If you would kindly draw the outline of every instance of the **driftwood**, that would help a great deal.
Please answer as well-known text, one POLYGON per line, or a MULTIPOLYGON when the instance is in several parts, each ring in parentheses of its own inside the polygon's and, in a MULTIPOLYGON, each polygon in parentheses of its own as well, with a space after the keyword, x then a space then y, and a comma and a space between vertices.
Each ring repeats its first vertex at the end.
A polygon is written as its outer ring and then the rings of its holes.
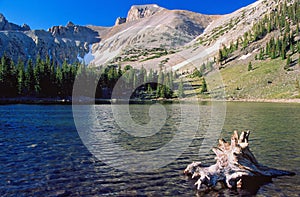
POLYGON ((244 188, 247 181, 250 179, 252 183, 260 180, 258 179, 271 179, 274 177, 288 175, 290 176, 295 175, 293 172, 284 171, 271 168, 259 164, 249 148, 248 139, 250 131, 242 132, 240 136, 238 136, 238 132, 234 130, 234 133, 231 138, 231 144, 227 143, 224 139, 219 140, 218 147, 212 149, 216 156, 216 164, 212 165, 208 167, 204 167, 201 162, 193 162, 192 164, 188 165, 184 172, 187 175, 191 175, 193 178, 198 179, 195 184, 198 190, 203 187, 214 187, 219 182, 223 182, 224 187, 233 188, 244 188))

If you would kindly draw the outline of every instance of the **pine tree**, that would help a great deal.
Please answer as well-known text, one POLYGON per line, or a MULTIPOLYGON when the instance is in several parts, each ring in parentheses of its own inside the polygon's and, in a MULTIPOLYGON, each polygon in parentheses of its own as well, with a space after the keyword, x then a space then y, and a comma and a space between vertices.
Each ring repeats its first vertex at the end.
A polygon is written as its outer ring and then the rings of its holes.
POLYGON ((162 67, 161 67, 159 72, 157 85, 157 89, 156 93, 157 97, 160 97, 163 93, 162 94, 163 89, 164 75, 164 73, 162 71, 162 67))
POLYGON ((253 70, 252 63, 253 62, 249 62, 248 67, 248 71, 249 71, 253 70))
POLYGON ((172 96, 172 92, 173 94, 172 90, 171 85, 170 73, 168 73, 165 75, 164 84, 164 93, 163 97, 166 98, 171 98, 172 96))
POLYGON ((221 49, 219 49, 217 60, 217 64, 218 62, 221 66, 224 59, 223 54, 221 49))
POLYGON ((178 96, 179 98, 183 98, 184 96, 183 80, 181 79, 179 83, 178 90, 178 96))
POLYGON ((19 96, 23 96, 25 87, 25 71, 24 62, 20 59, 18 60, 17 71, 17 82, 18 80, 17 88, 18 94, 19 96))
POLYGON ((235 44, 235 50, 238 50, 239 44, 239 40, 237 40, 235 44))
POLYGON ((282 60, 286 59, 286 43, 287 42, 283 41, 281 49, 281 56, 282 60))
POLYGON ((34 69, 34 91, 36 96, 41 96, 41 80, 42 80, 44 76, 43 77, 44 73, 44 66, 42 61, 40 57, 38 56, 36 59, 36 61, 34 69))
POLYGON ((62 87, 63 86, 62 81, 63 80, 62 71, 61 69, 58 65, 56 68, 56 73, 55 78, 56 78, 55 82, 56 86, 56 96, 60 96, 58 97, 62 96, 62 90, 63 92, 62 87))
POLYGON ((202 93, 202 94, 207 92, 208 91, 207 88, 207 84, 205 79, 203 76, 202 83, 202 87, 200 93, 202 93))
POLYGON ((3 96, 10 97, 15 97, 17 94, 17 73, 15 68, 14 63, 5 53, 1 59, 0 72, 0 90, 3 95, 3 96))
POLYGON ((291 58, 289 54, 287 57, 286 64, 284 68, 284 69, 288 70, 290 67, 291 62, 291 58))
POLYGON ((27 65, 27 67, 25 75, 25 87, 27 94, 27 96, 33 96, 35 93, 35 86, 34 69, 32 59, 29 59, 27 65))
POLYGON ((168 74, 169 76, 169 86, 170 90, 173 90, 174 86, 174 77, 172 69, 168 74))
POLYGON ((264 52, 262 48, 260 50, 259 56, 259 60, 263 60, 264 58, 264 52))
POLYGON ((147 89, 147 94, 152 95, 153 94, 153 90, 150 84, 148 84, 147 89))
POLYGON ((245 49, 248 45, 249 42, 248 37, 249 33, 247 31, 246 33, 245 31, 244 36, 243 42, 242 49, 245 49))
POLYGON ((7 72, 7 61, 6 63, 7 59, 5 58, 5 54, 1 57, 0 72, 0 90, 4 97, 5 95, 6 89, 5 89, 6 87, 6 83, 5 85, 6 80, 7 76, 6 78, 7 72))
POLYGON ((123 74, 122 69, 120 64, 118 67, 118 78, 122 77, 123 74))

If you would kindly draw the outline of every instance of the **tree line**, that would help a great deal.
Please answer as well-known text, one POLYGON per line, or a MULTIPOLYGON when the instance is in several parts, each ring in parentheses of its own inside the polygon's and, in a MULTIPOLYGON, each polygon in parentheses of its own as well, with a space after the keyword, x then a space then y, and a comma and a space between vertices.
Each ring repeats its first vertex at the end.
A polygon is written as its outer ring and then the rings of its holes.
MULTIPOLYGON (((162 66, 158 71, 151 69, 147 72, 145 68, 136 69, 129 65, 122 68, 118 65, 114 65, 95 67, 87 67, 81 63, 69 64, 65 61, 60 66, 47 57, 43 60, 38 56, 34 62, 30 58, 26 63, 19 59, 16 63, 5 54, 1 57, 0 70, 0 97, 5 98, 20 98, 24 97, 28 98, 71 98, 75 79, 76 77, 84 83, 82 96, 89 95, 87 89, 85 93, 85 87, 96 87, 95 97, 98 98, 110 99, 114 88, 118 80, 122 78, 122 91, 131 91, 131 98, 141 98, 148 99, 157 98, 169 98, 184 96, 184 90, 182 80, 178 80, 179 76, 176 72, 164 70, 162 66)), ((202 77, 202 73, 198 72, 199 77, 202 77)), ((203 92, 207 92, 206 88, 203 92)))
POLYGON ((72 66, 68 65, 65 61, 62 66, 58 66, 53 62, 51 62, 49 56, 44 60, 37 56, 35 63, 30 58, 25 64, 21 59, 15 64, 8 56, 4 54, 1 58, 0 71, 0 85, 1 97, 11 97, 9 98, 18 97, 69 97, 72 93, 72 88, 75 78, 77 71, 80 66, 79 64, 72 66))
POLYGON ((221 65, 225 63, 231 57, 233 52, 239 49, 239 48, 243 50, 247 47, 252 43, 259 40, 263 39, 266 35, 274 31, 278 30, 280 31, 280 35, 276 37, 272 37, 266 45, 260 49, 260 53, 256 57, 256 59, 261 60, 268 58, 274 59, 280 57, 283 59, 287 59, 289 54, 291 55, 297 52, 300 53, 300 41, 295 41, 295 37, 299 35, 300 11, 300 5, 299 1, 289 2, 285 1, 279 3, 272 11, 271 13, 264 16, 263 18, 253 25, 252 29, 244 33, 244 35, 236 40, 236 42, 231 42, 229 47, 224 46, 220 49, 216 61, 221 65))

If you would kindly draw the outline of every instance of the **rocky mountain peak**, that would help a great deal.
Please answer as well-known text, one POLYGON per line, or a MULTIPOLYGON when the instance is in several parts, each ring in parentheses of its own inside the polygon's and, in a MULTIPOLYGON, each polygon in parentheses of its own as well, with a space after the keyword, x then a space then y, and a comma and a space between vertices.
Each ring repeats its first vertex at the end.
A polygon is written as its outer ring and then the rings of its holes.
POLYGON ((20 27, 25 31, 27 31, 31 30, 30 26, 26 24, 24 24, 20 27))
POLYGON ((115 25, 120 25, 124 23, 126 23, 126 18, 120 17, 119 16, 116 20, 115 25))
POLYGON ((143 18, 149 17, 164 9, 164 8, 157 6, 159 5, 153 4, 149 4, 147 5, 133 5, 130 9, 127 16, 127 22, 134 21, 143 18))
POLYGON ((0 13, 0 21, 6 20, 5 19, 4 15, 0 13))
POLYGON ((30 30, 30 27, 26 24, 25 24, 22 26, 21 26, 8 22, 4 15, 0 13, 0 31, 26 31, 30 30))
POLYGON ((75 24, 73 22, 69 21, 66 26, 67 27, 75 27, 75 24))

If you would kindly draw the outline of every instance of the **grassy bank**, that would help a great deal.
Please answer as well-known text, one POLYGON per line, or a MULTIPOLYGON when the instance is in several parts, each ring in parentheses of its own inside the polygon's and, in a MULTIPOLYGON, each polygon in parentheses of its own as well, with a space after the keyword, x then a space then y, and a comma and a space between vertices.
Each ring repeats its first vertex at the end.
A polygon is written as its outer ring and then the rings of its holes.
MULTIPOLYGON (((300 74, 300 67, 296 64, 290 68, 290 71, 285 70, 284 66, 286 62, 280 59, 276 59, 274 60, 267 60, 263 62, 257 61, 252 62, 253 70, 248 71, 248 64, 242 63, 233 65, 229 65, 225 68, 220 71, 225 88, 226 92, 226 99, 231 100, 271 100, 269 101, 280 99, 280 100, 289 99, 300 99, 300 90, 299 86, 300 74)), ((215 79, 216 79, 217 73, 211 73, 207 78, 209 79, 208 86, 211 92, 217 91, 217 89, 223 84, 218 84, 215 79)))

